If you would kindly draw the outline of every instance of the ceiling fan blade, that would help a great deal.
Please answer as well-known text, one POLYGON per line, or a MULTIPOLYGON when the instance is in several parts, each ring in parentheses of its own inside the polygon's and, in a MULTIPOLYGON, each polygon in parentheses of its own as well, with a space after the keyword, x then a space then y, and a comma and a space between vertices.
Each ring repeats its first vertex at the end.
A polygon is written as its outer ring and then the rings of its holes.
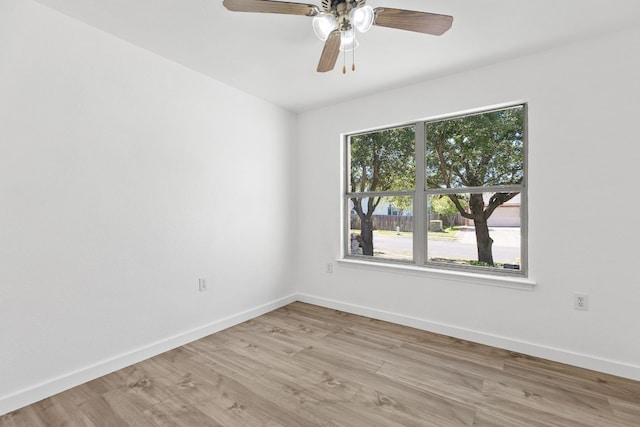
POLYGON ((374 24, 380 26, 393 28, 417 32, 433 35, 441 35, 451 28, 453 20, 453 16, 399 9, 379 7, 375 9, 375 17, 374 24))
POLYGON ((319 13, 319 9, 316 5, 309 4, 263 0, 224 0, 223 4, 229 11, 246 12, 253 12, 274 13, 298 15, 310 16, 314 16, 319 13))
POLYGON ((335 66, 339 53, 341 42, 341 35, 339 30, 334 30, 327 39, 325 43, 317 69, 318 72, 326 72, 332 70, 335 66))

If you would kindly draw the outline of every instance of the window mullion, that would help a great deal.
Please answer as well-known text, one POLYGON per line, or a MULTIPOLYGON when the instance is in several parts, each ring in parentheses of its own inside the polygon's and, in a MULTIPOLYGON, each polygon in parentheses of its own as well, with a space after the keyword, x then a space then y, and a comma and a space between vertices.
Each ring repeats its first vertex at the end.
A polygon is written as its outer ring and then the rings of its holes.
POLYGON ((416 171, 415 182, 415 190, 413 210, 414 217, 413 218, 413 246, 414 260, 417 265, 424 265, 426 260, 426 226, 427 220, 425 188, 426 159, 425 146, 425 122, 419 122, 415 124, 415 167, 416 171))
MULTIPOLYGON (((343 187, 345 196, 351 191, 351 161, 350 146, 351 136, 343 136, 342 164, 344 165, 343 176, 343 187)), ((347 236, 349 236, 350 222, 350 201, 348 196, 343 198, 342 213, 342 250, 341 257, 343 257, 349 253, 350 241, 347 236)))

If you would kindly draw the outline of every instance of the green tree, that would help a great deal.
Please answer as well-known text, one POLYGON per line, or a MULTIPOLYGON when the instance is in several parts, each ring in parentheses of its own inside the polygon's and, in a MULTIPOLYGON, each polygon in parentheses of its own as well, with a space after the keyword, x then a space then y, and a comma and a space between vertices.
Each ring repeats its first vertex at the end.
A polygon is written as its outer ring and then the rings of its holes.
MULTIPOLYGON (((430 198, 430 208, 431 212, 437 214, 441 217, 447 218, 450 226, 452 227, 454 226, 455 216, 458 213, 458 209, 451 199, 445 195, 438 195, 430 198)), ((462 206, 466 209, 468 203, 463 199, 459 199, 462 206)))
MULTIPOLYGON (((352 193, 392 191, 397 190, 410 190, 414 188, 415 166, 415 133, 414 126, 379 131, 353 136, 350 142, 351 169, 350 174, 350 189, 352 193)), ((362 196, 350 198, 354 209, 360 220, 363 254, 372 256, 374 251, 373 240, 373 224, 372 219, 373 213, 380 202, 381 196, 362 196)))
POLYGON ((467 209, 461 201, 462 195, 451 194, 447 195, 462 216, 474 221, 479 262, 494 265, 492 250, 493 239, 489 236, 488 219, 496 208, 515 197, 520 192, 496 192, 484 197, 481 188, 489 186, 503 186, 521 184, 524 176, 524 110, 521 106, 503 110, 435 122, 427 124, 427 160, 427 184, 429 188, 461 189, 460 193, 465 193, 464 188, 473 187, 481 192, 470 192, 468 196, 469 204, 467 209))

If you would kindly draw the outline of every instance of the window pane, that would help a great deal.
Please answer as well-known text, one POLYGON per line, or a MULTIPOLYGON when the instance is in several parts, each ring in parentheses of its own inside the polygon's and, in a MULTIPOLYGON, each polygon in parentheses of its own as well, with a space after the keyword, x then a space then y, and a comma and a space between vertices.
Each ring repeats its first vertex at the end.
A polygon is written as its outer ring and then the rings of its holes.
POLYGON ((349 199, 349 236, 348 241, 349 249, 348 253, 357 256, 381 258, 394 260, 413 261, 413 221, 412 208, 413 198, 408 196, 396 196, 394 197, 376 197, 354 198, 349 199))
POLYGON ((360 192, 373 192, 401 190, 411 190, 415 188, 415 131, 414 126, 410 126, 373 132, 351 137, 349 146, 350 160, 350 178, 349 191, 353 193, 360 192))
POLYGON ((427 123, 426 130, 426 188, 445 188, 480 187, 521 184, 524 176, 524 106, 518 106, 513 108, 427 123))
POLYGON ((427 234, 427 262, 461 266, 478 266, 487 268, 520 270, 521 254, 521 206, 519 193, 465 193, 453 195, 429 195, 428 200, 429 224, 427 234), (481 217, 490 211, 491 212, 486 222, 481 217))

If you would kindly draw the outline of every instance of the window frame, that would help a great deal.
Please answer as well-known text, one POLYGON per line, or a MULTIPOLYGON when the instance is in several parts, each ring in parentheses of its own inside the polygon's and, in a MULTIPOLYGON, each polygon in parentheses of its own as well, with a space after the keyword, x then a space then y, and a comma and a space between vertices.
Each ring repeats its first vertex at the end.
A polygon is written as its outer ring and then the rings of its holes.
POLYGON ((498 283, 503 283, 502 279, 529 284, 528 228, 528 144, 529 133, 528 124, 528 104, 525 100, 442 115, 393 125, 342 134, 343 155, 341 160, 343 172, 342 180, 343 184, 341 216, 342 228, 342 253, 339 261, 389 267, 399 267, 410 271, 460 274, 464 276, 498 279, 498 283), (429 123, 499 111, 517 107, 523 107, 523 178, 521 184, 501 186, 442 188, 429 189, 426 185, 426 129, 429 123), (430 195, 437 194, 483 193, 497 191, 518 191, 520 195, 520 269, 500 269, 493 267, 466 265, 457 265, 428 261, 428 223, 427 200, 430 195), (415 188, 410 191, 398 191, 350 192, 350 176, 351 172, 350 143, 352 137, 406 126, 414 126, 415 134, 415 188), (408 261, 360 255, 350 253, 350 199, 356 197, 378 197, 409 196, 413 198, 413 261, 408 261))

